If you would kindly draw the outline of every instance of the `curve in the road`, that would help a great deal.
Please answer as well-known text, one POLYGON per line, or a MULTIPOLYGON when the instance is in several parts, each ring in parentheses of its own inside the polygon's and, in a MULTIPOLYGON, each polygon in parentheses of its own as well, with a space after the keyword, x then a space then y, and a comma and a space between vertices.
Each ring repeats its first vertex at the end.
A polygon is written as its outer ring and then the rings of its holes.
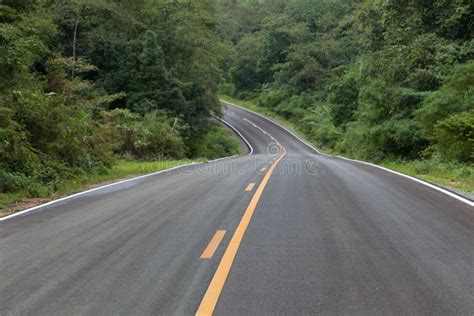
MULTIPOLYGON (((363 161, 347 158, 339 155, 335 157, 349 161, 355 162, 381 169, 406 178, 431 188, 456 199, 471 206, 474 206, 474 201, 473 201, 454 192, 418 178, 407 175, 375 164, 363 161)), ((233 103, 227 101, 221 100, 222 103, 236 107, 253 114, 261 117, 278 126, 293 136, 301 142, 316 152, 316 153, 330 157, 333 157, 326 154, 317 149, 311 144, 289 129, 275 121, 265 116, 258 113, 242 107, 233 103)))
MULTIPOLYGON (((248 119, 244 119, 250 124, 269 137, 271 141, 277 144, 280 149, 280 153, 268 170, 259 185, 244 213, 231 239, 206 292, 202 300, 196 313, 196 315, 201 316, 212 315, 218 300, 222 291, 243 238, 262 195, 269 181, 277 166, 287 154, 285 147, 281 144, 269 133, 248 119)), ((245 138, 240 134, 242 138, 245 138)))
MULTIPOLYGON (((194 165, 197 163, 192 163, 184 164, 163 170, 119 181, 87 190, 70 195, 39 205, 2 217, 0 217, 0 222, 8 220, 19 216, 23 216, 27 214, 35 211, 39 211, 53 205, 88 194, 115 186, 125 184, 128 182, 133 182, 147 177, 154 176, 194 165)), ((254 150, 248 140, 233 126, 231 124, 220 118, 216 118, 220 121, 227 126, 237 134, 245 143, 249 150, 248 155, 252 155, 254 150)), ((238 155, 233 155, 235 156, 223 157, 212 160, 208 162, 202 162, 197 164, 211 163, 216 162, 223 160, 236 157, 238 155)))
POLYGON ((40 212, 32 212, 0 223, 0 314, 192 314, 197 311, 255 193, 276 157, 271 155, 273 140, 251 125, 249 121, 273 136, 288 152, 275 168, 260 197, 238 246, 213 312, 218 315, 239 314, 472 314, 474 304, 472 263, 474 258, 474 212, 471 206, 431 188, 382 169, 317 153, 287 131, 262 117, 229 105, 223 118, 238 130, 254 149, 253 154, 189 166, 109 187, 51 205, 40 212))

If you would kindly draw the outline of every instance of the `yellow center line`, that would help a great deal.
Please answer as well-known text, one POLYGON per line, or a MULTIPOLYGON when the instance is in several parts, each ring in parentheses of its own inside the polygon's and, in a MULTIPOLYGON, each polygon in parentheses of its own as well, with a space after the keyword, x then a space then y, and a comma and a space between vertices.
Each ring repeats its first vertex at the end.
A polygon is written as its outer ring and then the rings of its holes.
POLYGON ((245 190, 245 191, 249 192, 247 191, 252 191, 253 187, 254 189, 255 183, 249 183, 245 190))
MULTIPOLYGON (((285 148, 280 143, 275 140, 276 143, 280 146, 282 154, 278 158, 271 166, 265 175, 258 187, 240 221, 219 264, 217 269, 206 292, 196 313, 196 315, 212 315, 231 268, 241 242, 250 222, 257 205, 266 186, 278 163, 283 159, 287 152, 285 148)), ((259 130, 263 131, 261 128, 256 126, 259 130)), ((247 120, 249 123, 254 124, 248 120, 247 120)))
POLYGON ((208 259, 212 258, 219 245, 223 238, 226 232, 226 230, 218 230, 213 237, 204 251, 201 256, 200 259, 208 259))

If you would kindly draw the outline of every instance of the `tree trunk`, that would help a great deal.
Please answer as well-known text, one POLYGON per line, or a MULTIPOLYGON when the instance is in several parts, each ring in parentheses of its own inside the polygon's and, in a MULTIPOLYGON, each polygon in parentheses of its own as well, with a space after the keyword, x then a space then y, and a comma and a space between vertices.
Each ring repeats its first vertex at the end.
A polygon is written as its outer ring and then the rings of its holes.
POLYGON ((76 50, 77 36, 77 32, 79 21, 79 15, 78 15, 75 21, 74 27, 73 42, 73 56, 72 67, 71 76, 72 80, 73 80, 75 76, 75 72, 76 54, 76 50))

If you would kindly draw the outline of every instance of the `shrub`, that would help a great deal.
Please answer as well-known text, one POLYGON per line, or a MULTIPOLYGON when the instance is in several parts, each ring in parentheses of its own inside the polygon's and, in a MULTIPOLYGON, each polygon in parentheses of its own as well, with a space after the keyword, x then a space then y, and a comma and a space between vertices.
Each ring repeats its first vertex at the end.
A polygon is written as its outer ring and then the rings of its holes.
POLYGON ((463 161, 473 161, 473 144, 474 114, 473 110, 474 100, 474 61, 466 64, 457 66, 438 91, 432 92, 425 100, 422 107, 417 111, 415 117, 427 138, 433 142, 432 148, 434 152, 440 152, 445 158, 463 161))
POLYGON ((437 142, 436 149, 447 158, 467 162, 474 162, 474 110, 472 110, 451 115, 447 118, 440 121, 436 124, 433 135, 433 139, 437 142))
POLYGON ((233 135, 231 131, 217 124, 213 124, 209 132, 205 137, 202 143, 199 148, 198 155, 209 159, 213 159, 228 156, 235 155, 240 152, 240 145, 233 135))
POLYGON ((474 104, 474 61, 466 64, 455 67, 451 75, 447 77, 444 83, 440 89, 434 92, 430 93, 424 101, 422 107, 416 111, 416 118, 420 125, 428 135, 431 134, 432 126, 438 121, 447 117, 452 114, 470 110, 474 104))
MULTIPOLYGON (((157 160, 163 157, 180 159, 185 156, 185 146, 176 126, 170 125, 172 120, 164 115, 159 115, 158 112, 152 112, 147 114, 143 117, 126 109, 116 109, 108 112, 103 112, 103 121, 109 128, 109 136, 111 140, 113 151, 118 154, 131 154, 137 158, 149 160, 157 160)), ((176 119, 174 125, 178 124, 176 119)))

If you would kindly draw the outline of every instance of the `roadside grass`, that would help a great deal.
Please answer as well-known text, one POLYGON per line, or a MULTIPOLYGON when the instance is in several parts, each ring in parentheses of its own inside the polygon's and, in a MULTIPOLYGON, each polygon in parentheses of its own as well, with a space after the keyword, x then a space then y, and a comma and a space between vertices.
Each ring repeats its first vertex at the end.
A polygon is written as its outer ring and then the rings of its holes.
MULTIPOLYGON (((387 168, 412 176, 443 186, 467 192, 474 192, 474 167, 466 164, 456 163, 447 163, 434 158, 432 159, 409 161, 386 161, 378 164, 387 168)), ((299 131, 293 123, 285 119, 268 109, 260 106, 251 101, 244 101, 230 97, 226 95, 220 95, 221 100, 227 101, 272 118, 279 123, 303 136, 307 141, 309 138, 299 131)), ((327 148, 322 148, 323 152, 334 155, 340 154, 332 150, 327 150, 327 148)))
POLYGON ((422 179, 433 183, 452 188, 467 192, 474 192, 474 167, 456 163, 446 163, 440 162, 435 159, 431 159, 429 160, 420 160, 404 162, 391 161, 382 163, 380 165, 396 171, 422 179))
POLYGON ((4 193, 0 193, 0 211, 14 204, 22 201, 26 199, 40 198, 53 199, 69 195, 89 189, 104 184, 116 182, 120 180, 155 172, 186 164, 193 162, 202 162, 206 159, 198 159, 196 160, 170 160, 151 162, 138 162, 134 161, 120 160, 110 169, 106 172, 100 173, 94 173, 67 180, 58 185, 55 191, 49 194, 45 194, 40 196, 31 196, 26 192, 4 193))
POLYGON ((12 204, 17 202, 21 200, 27 196, 25 192, 16 192, 14 193, 0 193, 0 210, 1 210, 12 204))

